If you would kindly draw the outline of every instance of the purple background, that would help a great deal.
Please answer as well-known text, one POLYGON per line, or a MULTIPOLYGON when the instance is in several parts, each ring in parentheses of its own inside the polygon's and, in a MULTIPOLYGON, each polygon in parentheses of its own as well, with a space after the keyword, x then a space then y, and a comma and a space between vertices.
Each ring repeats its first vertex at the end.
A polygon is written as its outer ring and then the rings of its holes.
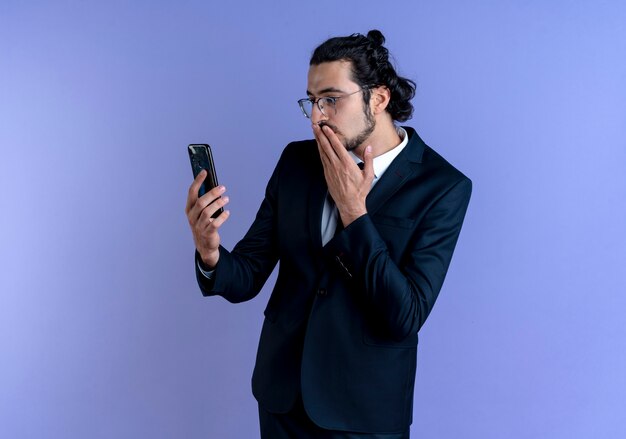
POLYGON ((256 300, 236 306, 219 299, 203 299, 194 280, 192 239, 183 210, 191 173, 186 151, 188 142, 212 143, 220 179, 230 191, 232 216, 221 237, 230 249, 249 227, 278 156, 288 141, 312 137, 295 101, 305 94, 308 56, 326 37, 381 28, 401 73, 418 81, 413 125, 422 137, 474 181, 474 194, 446 283, 421 336, 412 433, 418 438, 613 438, 626 436, 626 280, 626 4, 622 1, 473 1, 318 2, 94 1, 31 2, 3 0, 0 8, 0 438, 257 438, 257 414, 249 383, 270 282, 256 300))

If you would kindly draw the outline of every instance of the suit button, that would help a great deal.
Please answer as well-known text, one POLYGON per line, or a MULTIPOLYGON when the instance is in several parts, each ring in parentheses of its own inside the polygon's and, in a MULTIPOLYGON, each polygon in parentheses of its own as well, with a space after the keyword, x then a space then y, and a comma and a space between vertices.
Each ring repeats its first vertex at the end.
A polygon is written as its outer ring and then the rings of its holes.
POLYGON ((324 288, 320 288, 319 290, 318 288, 317 294, 321 296, 326 296, 327 294, 327 290, 324 288))

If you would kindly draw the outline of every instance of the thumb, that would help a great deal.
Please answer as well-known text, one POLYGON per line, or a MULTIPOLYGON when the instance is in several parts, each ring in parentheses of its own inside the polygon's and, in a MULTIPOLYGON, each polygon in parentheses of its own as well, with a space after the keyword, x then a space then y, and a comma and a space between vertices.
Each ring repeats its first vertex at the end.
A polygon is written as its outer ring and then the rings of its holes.
POLYGON ((363 171, 365 176, 368 180, 372 181, 374 177, 373 164, 373 158, 372 147, 368 145, 365 150, 363 157, 364 164, 363 171))

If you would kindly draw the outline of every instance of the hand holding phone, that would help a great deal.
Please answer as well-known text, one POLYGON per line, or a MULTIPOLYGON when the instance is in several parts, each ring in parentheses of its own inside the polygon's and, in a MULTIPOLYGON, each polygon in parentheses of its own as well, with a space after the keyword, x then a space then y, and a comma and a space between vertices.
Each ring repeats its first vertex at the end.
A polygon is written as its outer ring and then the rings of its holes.
POLYGON ((185 211, 192 231, 195 245, 203 263, 209 268, 215 267, 219 259, 219 253, 220 237, 217 229, 229 218, 229 211, 224 211, 223 206, 229 202, 228 197, 223 195, 225 188, 218 185, 217 179, 209 146, 205 144, 191 144, 188 148, 192 168, 195 178, 189 189, 185 211), (206 170, 206 175, 199 174, 206 170))

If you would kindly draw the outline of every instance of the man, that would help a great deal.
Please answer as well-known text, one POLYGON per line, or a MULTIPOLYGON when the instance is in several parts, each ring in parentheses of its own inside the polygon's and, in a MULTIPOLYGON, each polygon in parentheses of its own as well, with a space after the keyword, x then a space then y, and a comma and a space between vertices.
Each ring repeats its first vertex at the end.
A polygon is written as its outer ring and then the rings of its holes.
POLYGON ((262 438, 408 438, 412 414, 418 332, 432 308, 444 280, 470 198, 471 181, 425 144, 411 128, 394 125, 411 117, 415 83, 398 76, 389 61, 382 33, 371 30, 366 37, 359 34, 327 40, 314 51, 310 63, 306 98, 299 101, 302 112, 311 120, 314 140, 290 143, 285 149, 268 184, 265 196, 251 229, 231 252, 220 246, 219 229, 230 216, 227 210, 214 220, 211 215, 229 202, 224 187, 217 187, 198 199, 198 189, 206 174, 200 174, 189 189, 186 211, 196 244, 196 275, 204 296, 219 295, 234 303, 254 298, 279 260, 281 269, 267 307, 251 385, 258 403, 262 438))

